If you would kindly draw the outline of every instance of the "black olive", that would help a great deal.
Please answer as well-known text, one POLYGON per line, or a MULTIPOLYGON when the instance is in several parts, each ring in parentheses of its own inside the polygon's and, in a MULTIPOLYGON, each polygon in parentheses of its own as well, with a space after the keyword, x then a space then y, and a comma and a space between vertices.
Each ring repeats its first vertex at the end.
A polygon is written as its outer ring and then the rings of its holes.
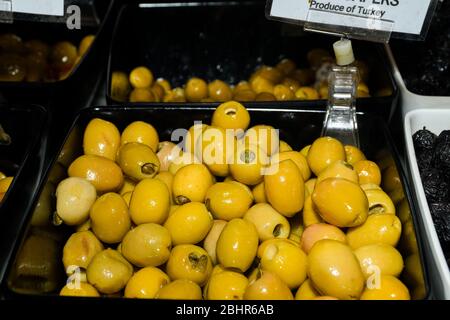
POLYGON ((450 202, 432 202, 429 206, 438 236, 441 243, 446 247, 450 246, 450 202))
POLYGON ((450 130, 442 132, 436 140, 435 145, 433 159, 433 166, 440 169, 444 171, 448 174, 448 171, 450 171, 450 130))
POLYGON ((433 150, 425 150, 420 153, 417 154, 417 161, 420 173, 432 166, 433 154, 434 154, 433 150))
POLYGON ((428 202, 437 202, 448 201, 450 192, 449 184, 445 176, 441 170, 434 168, 428 168, 421 173, 421 177, 424 189, 428 202))
POLYGON ((437 144, 442 143, 449 143, 450 141, 450 130, 443 130, 436 139, 436 142, 437 144))
POLYGON ((423 129, 416 132, 413 136, 413 140, 414 146, 416 153, 421 153, 426 150, 432 150, 434 146, 435 141, 437 137, 436 135, 428 130, 427 130, 425 126, 423 129))

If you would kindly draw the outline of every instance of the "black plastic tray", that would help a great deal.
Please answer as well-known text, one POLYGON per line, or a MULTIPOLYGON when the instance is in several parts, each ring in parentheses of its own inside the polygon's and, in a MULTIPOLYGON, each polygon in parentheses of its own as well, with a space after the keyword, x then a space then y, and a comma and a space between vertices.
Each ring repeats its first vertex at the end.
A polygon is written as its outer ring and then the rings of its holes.
MULTIPOLYGON (((332 44, 336 38, 304 33, 300 27, 267 20, 265 16, 264 1, 254 2, 205 2, 188 4, 147 4, 143 5, 133 4, 124 5, 121 9, 116 24, 109 58, 106 95, 109 104, 122 104, 112 98, 110 90, 111 73, 117 70, 129 72, 136 66, 145 65, 151 69, 156 77, 166 77, 175 87, 184 84, 192 75, 209 80, 219 79, 232 83, 247 79, 257 66, 263 64, 274 65, 283 57, 292 58, 301 67, 307 67, 306 55, 309 50, 319 47, 332 51, 332 44)), ((389 120, 397 104, 398 90, 391 73, 387 58, 382 46, 367 42, 354 41, 356 58, 366 61, 372 69, 369 84, 372 94, 384 87, 392 91, 390 96, 357 99, 357 107, 359 111, 376 113, 389 120)), ((281 108, 310 108, 325 109, 326 100, 318 101, 298 101, 278 102, 271 105, 281 108)), ((256 102, 248 104, 257 107, 265 104, 256 102)))
POLYGON ((0 170, 6 174, 15 177, 3 200, 0 204, 0 216, 3 222, 0 225, 0 270, 2 270, 6 261, 7 254, 18 235, 13 230, 8 227, 11 223, 13 225, 24 218, 31 204, 29 199, 32 199, 42 176, 42 171, 46 141, 48 121, 48 114, 44 108, 36 105, 6 105, 0 104, 0 122, 5 130, 11 136, 11 144, 7 146, 0 146, 0 170))
POLYGON ((92 95, 92 81, 95 82, 99 80, 90 80, 92 78, 97 79, 103 72, 106 67, 107 51, 110 39, 109 37, 112 27, 110 20, 110 16, 117 12, 116 1, 97 1, 85 1, 86 5, 93 6, 98 16, 99 20, 97 26, 91 19, 89 25, 81 25, 81 29, 75 29, 69 30, 65 23, 55 22, 37 22, 33 20, 16 20, 11 24, 2 24, 1 33, 14 33, 26 40, 31 39, 39 39, 51 44, 61 41, 67 40, 72 42, 77 45, 85 35, 94 34, 96 37, 88 51, 81 59, 67 78, 58 81, 50 82, 0 82, 0 100, 8 102, 35 103, 37 102, 47 106, 50 102, 55 100, 55 96, 64 89, 76 86, 80 87, 83 91, 83 95, 88 97, 92 95))
MULTIPOLYGON (((65 149, 71 141, 74 158, 81 153, 82 136, 87 123, 92 119, 96 117, 111 121, 117 125, 119 130, 123 130, 128 123, 138 120, 145 121, 153 124, 160 134, 160 140, 168 140, 172 131, 177 128, 189 128, 195 120, 210 122, 214 107, 209 104, 202 109, 194 107, 183 107, 171 105, 161 106, 143 106, 129 105, 127 106, 120 106, 89 108, 80 111, 67 137, 65 149)), ((270 105, 266 108, 249 108, 253 124, 268 124, 280 129, 280 137, 296 149, 310 143, 319 136, 324 117, 324 112, 298 109, 279 109, 279 106, 270 105)), ((414 223, 417 227, 416 208, 411 199, 403 171, 398 161, 397 153, 384 120, 377 116, 366 114, 359 114, 361 146, 368 158, 375 159, 381 154, 392 156, 396 164, 403 183, 405 195, 410 205, 414 223)), ((18 240, 8 249, 14 252, 8 262, 8 269, 6 273, 0 275, 1 287, 4 297, 8 299, 24 298, 53 299, 52 301, 65 300, 70 298, 56 297, 57 292, 65 283, 61 280, 60 287, 49 293, 20 293, 11 289, 8 283, 8 279, 14 267, 15 258, 20 251, 22 242, 37 229, 30 228, 29 221, 33 212, 33 208, 36 204, 44 187, 48 181, 47 177, 41 180, 40 191, 34 196, 30 195, 27 199, 33 205, 27 214, 22 215, 23 224, 16 225, 12 234, 19 233, 18 240)), ((426 264, 422 254, 420 229, 415 226, 415 232, 417 238, 418 250, 421 260, 425 286, 422 291, 429 297, 430 293, 426 264)), ((46 231, 53 234, 61 249, 68 235, 67 229, 63 227, 51 227, 46 231)), ((62 275, 64 271, 60 256, 53 257, 59 263, 58 272, 62 275)), ((56 154, 52 169, 56 166, 56 154)))

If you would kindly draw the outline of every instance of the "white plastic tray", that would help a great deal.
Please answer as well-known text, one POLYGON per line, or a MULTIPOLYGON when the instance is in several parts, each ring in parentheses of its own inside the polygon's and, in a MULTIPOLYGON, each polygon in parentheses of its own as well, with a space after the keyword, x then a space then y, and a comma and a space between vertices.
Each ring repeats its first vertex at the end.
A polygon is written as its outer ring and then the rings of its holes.
MULTIPOLYGON (((413 110, 406 113, 404 123, 404 129, 406 144, 406 148, 410 172, 420 213, 418 218, 422 221, 420 223, 424 237, 423 236, 425 253, 428 257, 428 271, 433 291, 434 297, 440 299, 450 299, 450 271, 443 253, 427 202, 420 175, 413 144, 412 135, 425 126, 429 130, 438 135, 444 130, 450 129, 450 101, 446 104, 447 108, 433 108, 412 108, 413 110)), ((415 101, 412 105, 423 107, 420 101, 415 101)))
POLYGON ((440 108, 445 107, 450 108, 450 96, 445 97, 437 96, 425 96, 416 94, 408 90, 406 86, 397 64, 395 60, 394 56, 389 45, 385 45, 386 51, 389 58, 392 69, 392 72, 400 91, 400 97, 402 114, 404 119, 406 114, 410 111, 421 108, 440 108))

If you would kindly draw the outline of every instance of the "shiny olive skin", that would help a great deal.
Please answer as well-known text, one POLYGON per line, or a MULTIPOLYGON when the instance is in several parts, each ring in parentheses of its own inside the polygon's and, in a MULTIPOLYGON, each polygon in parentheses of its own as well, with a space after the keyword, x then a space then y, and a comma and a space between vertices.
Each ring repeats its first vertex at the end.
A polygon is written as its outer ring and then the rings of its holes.
POLYGON ((246 185, 253 186, 263 182, 264 178, 263 174, 265 169, 269 163, 269 158, 266 154, 266 151, 260 148, 255 144, 246 145, 245 143, 240 143, 236 148, 232 162, 229 165, 229 171, 234 179, 246 185))
POLYGON ((265 301, 270 300, 293 300, 293 295, 289 288, 278 276, 271 272, 262 270, 259 273, 260 277, 255 280, 250 282, 245 292, 244 297, 245 300, 261 300, 265 301))
POLYGON ((94 256, 100 252, 104 249, 103 245, 96 237, 91 231, 82 231, 80 232, 76 232, 71 235, 64 246, 63 251, 63 255, 62 260, 66 271, 70 266, 74 265, 81 268, 86 269, 94 256))
POLYGON ((189 80, 186 84, 185 90, 186 98, 189 102, 199 102, 203 99, 208 97, 208 85, 203 79, 197 78, 193 78, 189 79, 189 80))
POLYGON ((64 286, 61 290, 59 294, 61 296, 82 297, 100 297, 100 295, 98 291, 93 286, 89 284, 84 282, 80 282, 78 288, 76 285, 72 285, 70 288, 68 284, 64 286))
POLYGON ((361 296, 361 300, 410 300, 411 298, 408 288, 398 279, 393 276, 387 275, 381 275, 379 284, 379 288, 371 288, 367 287, 361 296))
POLYGON ((133 268, 131 265, 118 251, 110 249, 105 249, 94 256, 87 268, 87 280, 92 285, 101 293, 110 294, 118 292, 125 287, 131 277, 133 272, 133 268))
POLYGON ((361 225, 366 221, 368 215, 369 205, 366 195, 359 185, 346 179, 340 178, 327 178, 316 185, 311 197, 317 211, 324 220, 329 223, 339 227, 353 227, 361 225))
POLYGON ((308 275, 314 286, 320 294, 335 297, 340 299, 349 300, 359 299, 363 291, 365 283, 365 279, 360 268, 359 262, 349 246, 339 241, 326 239, 318 242, 313 246, 308 256, 308 275))
POLYGON ((392 214, 376 213, 369 216, 365 222, 365 223, 357 227, 348 229, 347 234, 347 239, 349 244, 354 250, 366 245, 377 244, 387 244, 395 247, 399 241, 402 231, 402 224, 398 217, 392 214))
POLYGON ((68 175, 71 177, 78 177, 83 178, 91 182, 99 193, 101 193, 119 190, 123 183, 124 177, 121 168, 112 160, 102 157, 94 155, 83 155, 74 160, 68 169, 68 175))
POLYGON ((238 102, 234 101, 231 101, 223 103, 218 107, 217 107, 213 114, 211 125, 219 127, 226 129, 238 129, 245 130, 248 128, 250 121, 250 116, 248 112, 244 106, 238 102))
POLYGON ((226 129, 219 127, 210 126, 204 130, 202 135, 198 140, 196 144, 197 157, 202 160, 214 176, 227 177, 229 174, 228 160, 232 153, 236 144, 235 134, 234 130, 226 129))
POLYGON ((56 211, 59 218, 67 225, 78 225, 86 221, 89 217, 89 211, 96 199, 97 195, 94 185, 85 179, 77 177, 69 177, 60 182, 56 190, 56 211))
POLYGON ((149 69, 143 66, 140 66, 135 68, 130 72, 129 76, 129 80, 131 84, 134 88, 149 88, 152 84, 154 79, 153 74, 149 69))
POLYGON ((206 208, 205 204, 198 202, 190 202, 181 206, 177 209, 169 216, 164 225, 169 231, 174 245, 185 244, 196 244, 203 240, 207 235, 213 224, 213 218, 206 208))
POLYGON ((91 227, 96 236, 105 243, 113 244, 120 242, 131 227, 131 221, 126 202, 118 193, 106 193, 97 199, 90 209, 90 215, 91 227))
POLYGON ((159 137, 158 133, 154 127, 150 124, 142 121, 134 121, 127 126, 123 131, 121 135, 120 140, 121 146, 131 142, 135 142, 144 144, 150 147, 155 153, 158 151, 159 137))
POLYGON ((160 166, 159 160, 155 152, 147 145, 136 142, 130 142, 121 146, 118 153, 117 161, 125 174, 129 177, 137 181, 147 178, 152 178, 159 172, 160 166))
MULTIPOLYGON (((280 149, 280 153, 274 155, 271 159, 272 163, 276 161, 279 162, 289 159, 293 161, 297 166, 300 171, 305 182, 310 179, 311 175, 311 172, 309 168, 307 160, 305 156, 299 152, 295 151, 288 151, 282 152, 280 149)), ((281 145, 281 141, 280 141, 280 147, 281 145)))
POLYGON ((345 145, 344 150, 345 148, 346 158, 346 162, 353 166, 354 166, 355 163, 362 160, 366 160, 366 158, 363 152, 358 148, 354 146, 350 145, 345 145))
POLYGON ((167 219, 171 204, 170 199, 170 192, 165 183, 157 179, 142 179, 136 186, 131 197, 129 208, 131 218, 134 223, 138 225, 144 223, 155 223, 162 224, 167 219))
POLYGON ((317 176, 332 163, 339 160, 345 160, 346 156, 344 147, 341 142, 333 138, 329 137, 321 137, 313 142, 308 152, 307 158, 311 171, 317 176))
POLYGON ((264 241, 269 239, 278 238, 288 238, 290 231, 290 226, 289 222, 283 215, 278 212, 270 205, 266 203, 259 203, 251 207, 244 215, 243 219, 252 222, 255 226, 259 236, 260 241, 264 241))
POLYGON ((377 164, 371 161, 365 160, 361 160, 357 162, 353 165, 353 166, 358 175, 360 184, 373 184, 380 185, 381 183, 381 172, 377 164))
POLYGON ((232 99, 232 92, 228 84, 220 80, 214 80, 208 84, 208 91, 209 97, 215 101, 224 102, 224 101, 228 101, 232 99))
POLYGON ((347 242, 345 233, 341 230, 335 226, 323 223, 318 223, 310 226, 305 229, 302 236, 301 242, 303 250, 308 254, 311 250, 314 244, 321 240, 325 239, 329 239, 339 241, 343 243, 347 242))
POLYGON ((218 260, 225 268, 236 268, 243 272, 249 269, 256 255, 258 244, 258 234, 255 227, 251 222, 241 219, 233 219, 226 225, 219 237, 217 244, 216 252, 218 260))
POLYGON ((179 245, 174 247, 171 251, 169 259, 166 265, 166 271, 171 280, 186 279, 194 282, 201 286, 205 285, 211 274, 212 270, 212 265, 211 260, 206 251, 202 248, 198 246, 187 244, 189 245, 179 245))
POLYGON ((234 181, 235 182, 225 182, 217 183, 211 186, 206 193, 205 202, 208 208, 216 219, 220 219, 229 221, 235 218, 242 218, 250 207, 253 201, 253 195, 248 187, 238 182, 234 181))
POLYGON ((124 297, 128 298, 132 298, 151 299, 155 298, 160 289, 170 282, 170 277, 161 270, 155 267, 145 267, 136 272, 129 280, 125 288, 124 297))
POLYGON ((166 299, 173 300, 171 299, 180 300, 202 300, 202 294, 201 289, 198 284, 192 281, 184 279, 180 279, 171 282, 163 286, 157 293, 155 297, 157 299, 166 299))
POLYGON ((213 184, 213 177, 206 166, 203 164, 190 164, 183 167, 177 171, 174 177, 172 188, 175 203, 180 205, 191 201, 198 202, 204 202, 207 191, 213 184))
POLYGON ((212 261, 213 265, 217 265, 217 257, 216 252, 217 242, 220 235, 227 223, 227 221, 221 220, 213 220, 213 224, 210 230, 205 238, 203 242, 203 248, 206 250, 212 261))
POLYGON ((331 164, 319 174, 315 183, 319 183, 324 180, 328 178, 341 178, 346 179, 355 183, 359 183, 358 175, 357 171, 355 171, 351 165, 342 160, 338 160, 331 164))
POLYGON ((354 251, 354 252, 360 263, 363 272, 366 278, 370 277, 373 274, 379 270, 380 274, 387 275, 391 275, 399 278, 404 266, 404 262, 402 256, 399 251, 390 245, 382 244, 374 244, 361 247, 354 251), (378 270, 374 269, 378 267, 378 270))
POLYGON ((262 254, 260 263, 261 269, 269 271, 279 276, 282 281, 287 284, 290 289, 296 289, 306 280, 307 274, 307 255, 298 246, 285 241, 280 241, 267 245, 262 254))
POLYGON ((239 273, 231 271, 224 271, 219 273, 211 275, 211 276, 205 289, 205 299, 210 300, 242 300, 249 281, 245 276, 239 273))
POLYGON ((297 166, 293 161, 288 159, 281 162, 271 167, 275 173, 264 176, 264 183, 266 196, 268 201, 274 208, 276 210, 287 217, 291 217, 301 210, 303 208, 305 195, 303 178, 300 171, 297 166))
POLYGON ((169 231, 165 227, 152 223, 148 223, 146 224, 142 224, 134 228, 127 233, 124 238, 121 245, 121 252, 125 258, 136 266, 141 267, 153 266, 154 267, 162 265, 168 260, 172 246, 172 243, 169 231))
POLYGON ((320 295, 314 287, 310 279, 306 279, 296 292, 295 296, 295 300, 311 300, 319 296, 321 296, 320 295))
POLYGON ((102 156, 114 161, 116 157, 117 152, 120 145, 120 135, 119 131, 116 126, 112 123, 99 118, 95 118, 90 121, 85 130, 83 140, 83 145, 84 153, 87 154, 102 156))

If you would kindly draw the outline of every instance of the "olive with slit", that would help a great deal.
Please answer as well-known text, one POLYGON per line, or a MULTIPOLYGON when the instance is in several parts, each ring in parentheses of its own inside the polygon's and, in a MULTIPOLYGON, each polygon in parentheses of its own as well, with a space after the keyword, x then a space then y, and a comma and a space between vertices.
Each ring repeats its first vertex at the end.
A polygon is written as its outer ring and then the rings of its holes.
POLYGON ((137 181, 147 178, 152 178, 159 172, 160 166, 159 160, 156 154, 148 145, 137 142, 130 142, 120 146, 118 153, 117 162, 125 174, 131 178, 137 181))

